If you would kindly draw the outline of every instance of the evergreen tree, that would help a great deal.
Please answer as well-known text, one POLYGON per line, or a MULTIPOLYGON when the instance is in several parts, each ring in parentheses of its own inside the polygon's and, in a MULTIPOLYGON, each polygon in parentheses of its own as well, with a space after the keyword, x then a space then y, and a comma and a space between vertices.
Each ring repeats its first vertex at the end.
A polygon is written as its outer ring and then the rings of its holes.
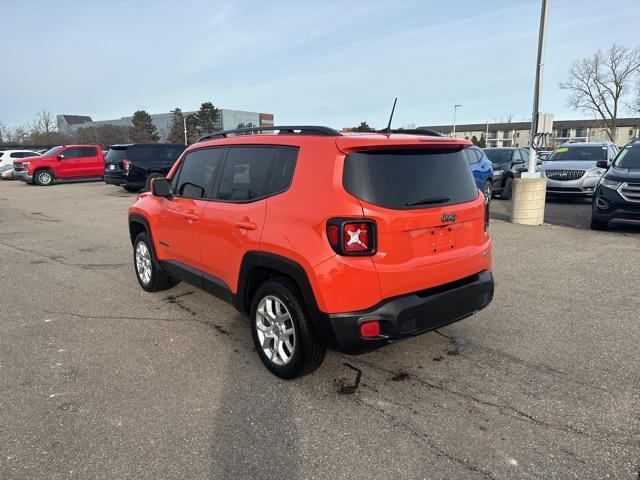
POLYGON ((474 134, 471 139, 471 141, 474 145, 478 145, 478 143, 479 143, 477 138, 474 134))
POLYGON ((374 129, 370 127, 366 121, 362 121, 359 126, 352 129, 352 131, 357 132, 369 132, 374 131, 374 129))
POLYGON ((479 140, 477 145, 481 148, 486 148, 486 139, 484 135, 485 134, 481 134, 481 136, 480 140, 479 140))
POLYGON ((203 134, 210 133, 221 129, 220 114, 220 110, 214 106, 211 102, 203 102, 197 114, 197 120, 199 131, 203 134))
POLYGON ((156 128, 152 121, 151 117, 145 110, 139 110, 134 113, 131 121, 132 125, 131 137, 133 142, 139 143, 148 142, 155 142, 159 139, 156 128))
POLYGON ((172 122, 170 131, 167 140, 172 143, 180 144, 184 143, 184 116, 180 108, 175 108, 172 112, 172 122))

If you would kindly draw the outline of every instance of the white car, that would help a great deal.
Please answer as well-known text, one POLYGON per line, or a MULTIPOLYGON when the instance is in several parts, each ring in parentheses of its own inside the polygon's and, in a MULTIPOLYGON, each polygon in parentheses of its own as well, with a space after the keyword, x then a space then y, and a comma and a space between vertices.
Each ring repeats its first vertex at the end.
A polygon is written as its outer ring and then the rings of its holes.
POLYGON ((0 177, 3 179, 13 179, 13 160, 36 156, 41 156, 41 154, 37 152, 29 150, 0 150, 0 177))

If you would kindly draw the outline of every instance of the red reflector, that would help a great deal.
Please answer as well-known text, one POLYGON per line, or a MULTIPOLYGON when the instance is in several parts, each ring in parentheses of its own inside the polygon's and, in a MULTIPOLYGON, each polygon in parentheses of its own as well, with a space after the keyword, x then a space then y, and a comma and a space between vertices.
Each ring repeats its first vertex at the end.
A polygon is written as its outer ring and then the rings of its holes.
POLYGON ((329 225, 327 229, 327 234, 329 241, 332 246, 333 247, 337 247, 339 243, 339 231, 337 226, 335 225, 329 225))
POLYGON ((130 161, 126 159, 122 160, 122 166, 123 170, 128 171, 130 167, 130 161))
POLYGON ((380 321, 369 321, 371 322, 366 322, 360 325, 360 333, 362 337, 375 337, 380 335, 380 321))
POLYGON ((345 252, 357 252, 369 250, 369 223, 348 223, 344 225, 343 246, 345 252))

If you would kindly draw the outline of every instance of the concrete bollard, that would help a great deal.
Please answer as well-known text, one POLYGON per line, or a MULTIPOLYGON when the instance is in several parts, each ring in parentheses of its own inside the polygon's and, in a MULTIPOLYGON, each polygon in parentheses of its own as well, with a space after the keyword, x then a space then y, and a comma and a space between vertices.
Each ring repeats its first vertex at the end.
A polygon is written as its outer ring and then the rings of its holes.
POLYGON ((544 219, 546 188, 546 180, 543 178, 515 178, 513 185, 511 212, 511 223, 530 225, 543 225, 544 219))

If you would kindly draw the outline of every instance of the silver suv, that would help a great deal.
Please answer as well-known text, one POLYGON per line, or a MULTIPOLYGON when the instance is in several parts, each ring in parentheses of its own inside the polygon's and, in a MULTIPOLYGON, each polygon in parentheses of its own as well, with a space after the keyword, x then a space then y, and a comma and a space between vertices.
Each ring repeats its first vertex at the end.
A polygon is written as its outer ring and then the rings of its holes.
POLYGON ((572 143, 566 143, 556 148, 553 152, 538 168, 547 182, 547 194, 556 195, 592 196, 596 186, 606 170, 595 165, 599 161, 606 161, 610 164, 620 149, 611 142, 606 142, 572 143))

